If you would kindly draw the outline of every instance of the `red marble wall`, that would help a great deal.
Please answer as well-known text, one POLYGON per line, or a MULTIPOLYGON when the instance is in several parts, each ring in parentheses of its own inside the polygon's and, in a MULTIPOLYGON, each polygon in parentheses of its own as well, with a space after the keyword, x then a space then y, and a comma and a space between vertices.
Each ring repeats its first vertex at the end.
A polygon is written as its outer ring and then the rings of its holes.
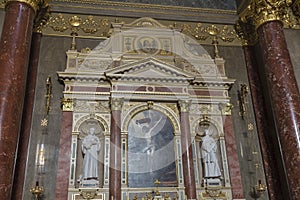
POLYGON ((71 150, 72 134, 72 120, 73 112, 68 112, 64 111, 62 114, 62 126, 60 136, 60 147, 58 161, 57 175, 56 182, 56 192, 55 199, 58 200, 66 200, 68 196, 69 179, 70 167, 71 150))
POLYGON ((228 163, 229 169, 230 179, 232 190, 233 199, 243 199, 244 197, 244 189, 242 183, 239 160, 238 157, 236 143, 234 132, 233 124, 232 120, 232 116, 225 116, 224 119, 224 130, 226 147, 228 163))

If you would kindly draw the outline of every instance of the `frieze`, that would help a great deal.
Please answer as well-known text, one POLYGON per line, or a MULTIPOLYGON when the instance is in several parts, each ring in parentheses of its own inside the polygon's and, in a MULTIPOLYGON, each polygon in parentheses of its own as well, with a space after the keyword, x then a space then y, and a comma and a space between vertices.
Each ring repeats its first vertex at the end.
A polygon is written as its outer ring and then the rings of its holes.
POLYGON ((110 113, 109 101, 90 101, 76 100, 75 103, 74 108, 74 112, 79 112, 96 113, 110 113))
MULTIPOLYGON (((215 24, 199 22, 184 22, 178 21, 158 20, 155 24, 152 20, 140 21, 132 20, 132 18, 120 17, 117 18, 108 16, 77 15, 57 13, 52 12, 48 23, 44 25, 42 30, 44 35, 71 36, 72 33, 76 32, 77 36, 75 37, 84 37, 106 39, 112 35, 112 30, 111 28, 115 23, 122 27, 145 27, 149 26, 156 27, 164 27, 179 31, 192 37, 197 40, 201 44, 206 44, 211 45, 213 38, 217 37, 219 45, 240 46, 241 42, 238 36, 235 32, 234 26, 229 24, 215 24), (74 19, 76 16, 76 27, 74 31, 74 19)), ((159 52, 162 55, 168 52, 168 44, 165 43, 166 51, 159 52)), ((128 49, 129 46, 124 44, 124 48, 128 49)))

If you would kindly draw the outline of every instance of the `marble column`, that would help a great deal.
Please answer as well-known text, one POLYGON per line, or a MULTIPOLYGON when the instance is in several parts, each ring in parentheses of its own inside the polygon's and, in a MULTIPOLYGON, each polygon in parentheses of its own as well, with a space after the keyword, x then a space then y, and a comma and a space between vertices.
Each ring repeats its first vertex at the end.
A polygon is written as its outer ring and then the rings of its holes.
POLYGON ((68 99, 64 99, 63 103, 62 122, 60 136, 60 143, 59 148, 58 163, 56 179, 56 188, 55 199, 58 200, 66 200, 68 197, 69 177, 70 169, 71 147, 72 137, 73 109, 73 104, 72 100, 68 99))
POLYGON ((113 98, 111 100, 111 127, 110 134, 111 132, 110 139, 110 158, 109 179, 109 199, 120 200, 121 200, 121 111, 123 103, 123 99, 113 98))
POLYGON ((37 2, 31 2, 31 4, 26 1, 7 1, 5 8, 5 17, 0 44, 0 117, 0 188, 1 198, 6 199, 11 199, 12 189, 16 155, 17 148, 21 124, 25 92, 31 39, 33 24, 37 2))
POLYGON ((189 117, 189 113, 190 101, 180 100, 179 103, 180 115, 180 119, 181 141, 182 155, 183 167, 184 179, 185 193, 187 197, 187 199, 196 199, 196 189, 195 182, 194 167, 192 150, 191 139, 190 126, 189 117))
POLYGON ((268 96, 269 109, 274 122, 274 126, 276 131, 272 132, 273 136, 279 141, 278 148, 280 151, 279 156, 282 160, 287 182, 286 187, 288 191, 284 193, 284 199, 290 199, 295 200, 299 198, 300 194, 300 143, 300 132, 299 128, 300 124, 300 96, 287 46, 283 29, 283 21, 287 12, 293 1, 281 0, 271 2, 266 0, 252 0, 250 5, 241 14, 239 21, 243 22, 246 26, 245 30, 253 29, 257 32, 259 44, 262 50, 263 69, 261 70, 261 75, 266 81, 266 91, 264 91, 268 96))
POLYGON ((263 161, 263 166, 265 173, 267 186, 270 200, 283 199, 282 190, 281 184, 278 178, 280 176, 279 173, 278 165, 280 165, 276 163, 276 156, 274 146, 276 143, 276 141, 272 142, 268 142, 273 140, 271 133, 272 128, 270 124, 267 119, 267 113, 268 113, 263 95, 262 84, 259 75, 258 69, 258 65, 256 61, 255 53, 256 51, 255 46, 250 46, 246 45, 248 46, 243 46, 246 64, 249 82, 250 83, 249 87, 250 87, 253 106, 256 122, 258 135, 260 143, 260 148, 262 153, 263 161))
POLYGON ((272 109, 280 144, 288 182, 289 192, 290 198, 294 200, 298 199, 300 195, 300 172, 299 174, 300 166, 300 128, 299 130, 300 122, 300 95, 294 73, 283 30, 283 25, 281 21, 269 21, 259 26, 258 29, 259 42, 263 52, 263 56, 265 75, 267 80, 268 92, 270 97, 271 109, 272 109))
POLYGON ((225 138, 227 156, 227 160, 229 168, 231 186, 232 194, 233 199, 244 199, 244 192, 240 170, 241 170, 239 163, 238 155, 237 152, 236 141, 235 137, 234 132, 232 117, 231 115, 226 115, 228 116, 224 116, 224 124, 223 126, 225 138))
POLYGON ((16 164, 15 171, 13 187, 13 191, 12 198, 15 200, 22 200, 23 187, 25 178, 25 172, 27 160, 28 145, 30 136, 30 132, 33 109, 35 90, 36 86, 37 72, 39 56, 40 45, 42 33, 40 32, 34 32, 32 36, 31 48, 29 64, 28 69, 27 82, 25 98, 23 112, 22 122, 19 141, 18 148, 16 164))

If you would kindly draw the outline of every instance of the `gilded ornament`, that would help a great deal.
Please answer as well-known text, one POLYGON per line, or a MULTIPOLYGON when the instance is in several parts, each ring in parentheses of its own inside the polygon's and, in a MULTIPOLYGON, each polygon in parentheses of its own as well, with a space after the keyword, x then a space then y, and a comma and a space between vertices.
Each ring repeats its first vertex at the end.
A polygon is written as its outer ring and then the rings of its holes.
POLYGON ((240 16, 240 20, 245 23, 249 23, 253 25, 256 29, 260 27, 263 24, 267 22, 274 21, 284 21, 284 17, 286 14, 288 9, 292 2, 292 0, 251 0, 250 4, 247 7, 241 14, 240 16))
POLYGON ((65 111, 73 111, 73 106, 74 108, 73 104, 73 100, 69 98, 64 98, 61 100, 62 110, 65 111))
POLYGON ((97 32, 98 23, 95 21, 93 16, 88 16, 86 20, 84 20, 82 24, 81 29, 86 33, 95 34, 93 33, 97 32))
POLYGON ((235 28, 236 32, 241 40, 242 41, 242 45, 246 46, 249 45, 254 45, 258 40, 258 35, 256 31, 254 26, 252 24, 243 22, 242 20, 238 20, 235 25, 235 28))
POLYGON ((219 108, 222 114, 225 115, 231 115, 232 107, 233 109, 233 104, 229 103, 220 103, 219 106, 219 108))
MULTIPOLYGON (((7 0, 6 5, 10 2, 19 2, 28 4, 29 6, 33 8, 34 12, 37 12, 38 9, 41 4, 44 4, 41 2, 44 2, 43 0, 7 0)), ((45 3, 46 2, 48 1, 45 1, 45 3)))
POLYGON ((299 18, 300 18, 300 0, 295 0, 291 7, 294 14, 296 16, 299 18))
POLYGON ((41 126, 46 127, 48 124, 48 120, 45 118, 44 117, 41 121, 41 126))
POLYGON ((222 192, 220 187, 206 187, 205 189, 205 193, 203 193, 203 197, 218 198, 218 199, 220 198, 224 199, 222 198, 226 197, 226 194, 222 192))
POLYGON ((181 112, 189 112, 189 109, 191 105, 191 101, 189 100, 179 100, 178 103, 180 111, 181 112))
POLYGON ((38 6, 37 13, 34 22, 33 32, 41 33, 42 31, 42 29, 47 23, 50 18, 50 7, 48 1, 40 1, 40 4, 38 6))
POLYGON ((48 26, 50 26, 54 31, 63 32, 67 30, 69 26, 69 25, 67 21, 61 13, 60 13, 56 16, 51 16, 49 20, 48 26))

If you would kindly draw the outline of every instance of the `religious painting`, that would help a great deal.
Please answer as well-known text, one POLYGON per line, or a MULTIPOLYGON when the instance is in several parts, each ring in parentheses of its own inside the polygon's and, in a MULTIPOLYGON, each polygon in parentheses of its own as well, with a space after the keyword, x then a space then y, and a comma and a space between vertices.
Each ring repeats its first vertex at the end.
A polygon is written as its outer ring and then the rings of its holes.
POLYGON ((146 110, 139 113, 131 119, 128 129, 128 185, 135 188, 142 187, 153 187, 156 179, 160 180, 160 187, 167 186, 177 186, 176 166, 175 162, 174 139, 174 129, 169 119, 161 112, 154 110, 146 110))
POLYGON ((140 51, 140 52, 147 53, 152 53, 152 54, 158 51, 159 47, 159 42, 153 38, 149 37, 143 37, 137 40, 136 49, 140 51))

